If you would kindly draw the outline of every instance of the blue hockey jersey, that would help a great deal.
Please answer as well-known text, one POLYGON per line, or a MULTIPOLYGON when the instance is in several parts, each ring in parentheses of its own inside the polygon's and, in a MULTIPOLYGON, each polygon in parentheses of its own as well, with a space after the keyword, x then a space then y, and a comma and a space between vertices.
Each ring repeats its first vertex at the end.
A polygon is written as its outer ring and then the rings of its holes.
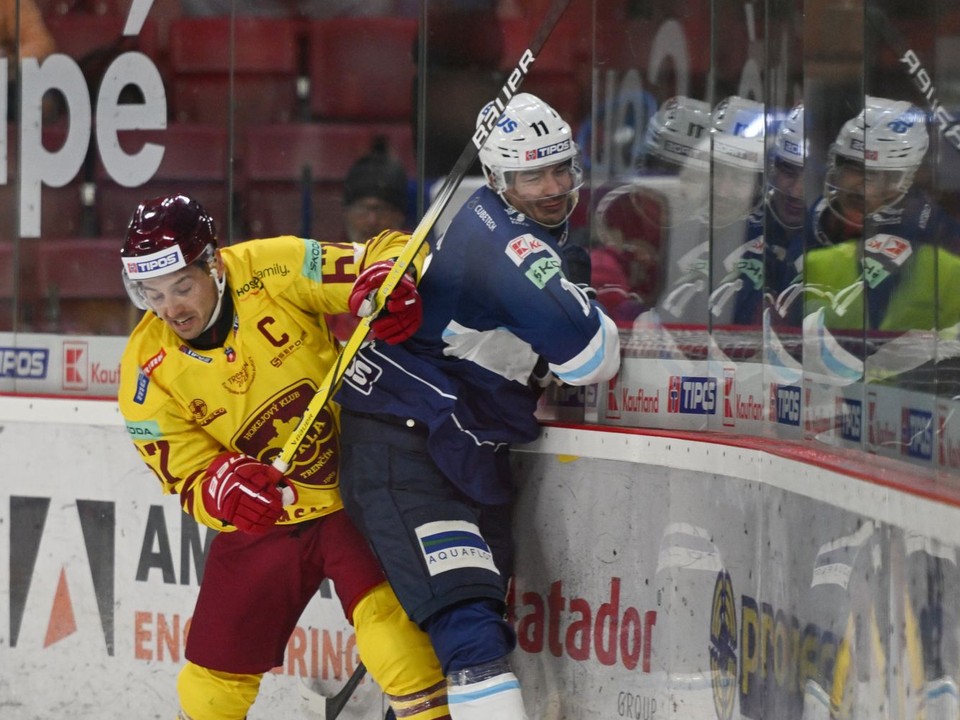
POLYGON ((336 398, 344 408, 419 420, 429 428, 428 446, 433 459, 450 480, 473 499, 486 503, 505 503, 513 490, 505 451, 511 442, 530 442, 539 434, 535 414, 540 389, 530 380, 536 367, 545 365, 559 380, 577 386, 609 380, 619 369, 620 353, 617 327, 583 291, 563 275, 559 250, 566 228, 549 230, 511 209, 495 192, 485 186, 474 193, 457 213, 445 233, 433 246, 418 288, 423 298, 424 322, 415 336, 399 346, 374 341, 361 349, 348 371, 336 398))

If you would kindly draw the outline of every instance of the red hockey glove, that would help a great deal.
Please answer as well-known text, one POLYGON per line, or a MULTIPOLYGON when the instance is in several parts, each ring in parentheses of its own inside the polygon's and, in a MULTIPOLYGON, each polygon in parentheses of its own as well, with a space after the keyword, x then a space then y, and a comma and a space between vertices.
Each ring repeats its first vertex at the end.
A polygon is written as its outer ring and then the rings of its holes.
POLYGON ((240 453, 224 452, 212 461, 208 468, 201 492, 205 509, 212 516, 234 525, 237 529, 251 533, 261 533, 273 526, 283 513, 282 492, 277 486, 284 477, 277 469, 240 453))
MULTIPOLYGON (((405 273, 386 301, 380 313, 370 324, 371 331, 375 338, 383 340, 389 344, 396 344, 404 341, 413 335, 421 324, 423 311, 421 298, 413 280, 405 273)), ((365 317, 372 312, 374 296, 395 263, 391 260, 376 262, 362 272, 354 283, 349 300, 350 312, 359 317, 365 317)))

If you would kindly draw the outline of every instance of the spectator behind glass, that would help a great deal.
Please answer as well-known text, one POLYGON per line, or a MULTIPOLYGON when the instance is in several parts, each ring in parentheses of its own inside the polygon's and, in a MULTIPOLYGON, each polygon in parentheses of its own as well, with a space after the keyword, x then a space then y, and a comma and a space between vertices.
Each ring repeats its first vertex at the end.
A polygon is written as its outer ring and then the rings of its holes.
MULTIPOLYGON (((386 229, 402 230, 407 224, 407 213, 410 205, 408 193, 408 179, 403 164, 390 154, 387 138, 379 135, 373 142, 369 153, 357 160, 348 172, 344 182, 343 194, 345 234, 347 242, 363 244, 386 229)), ((347 341, 357 325, 359 319, 350 313, 327 317, 329 326, 340 341, 347 341)))
MULTIPOLYGON (((8 59, 8 93, 7 118, 14 121, 17 117, 18 99, 18 87, 15 81, 18 75, 18 50, 20 58, 35 58, 39 63, 56 50, 55 42, 44 22, 41 12, 33 0, 20 0, 20 21, 19 44, 17 34, 17 0, 0 0, 0 55, 8 59)), ((54 107, 48 107, 45 100, 45 111, 52 112, 54 107)))
POLYGON ((357 160, 348 172, 344 182, 344 192, 343 197, 346 240, 362 244, 385 229, 401 229, 407 223, 408 201, 408 179, 402 163, 390 154, 387 139, 379 135, 373 142, 369 153, 357 160))

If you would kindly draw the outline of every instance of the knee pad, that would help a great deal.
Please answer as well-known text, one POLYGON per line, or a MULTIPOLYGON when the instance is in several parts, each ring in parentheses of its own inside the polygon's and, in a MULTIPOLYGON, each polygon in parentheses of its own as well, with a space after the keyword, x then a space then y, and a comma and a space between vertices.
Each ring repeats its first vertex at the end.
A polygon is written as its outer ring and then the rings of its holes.
POLYGON ((178 693, 182 710, 192 720, 243 720, 258 694, 262 674, 237 674, 215 671, 187 662, 180 671, 177 682, 178 693))
POLYGON ((419 720, 433 720, 447 717, 446 689, 444 677, 428 636, 409 619, 389 585, 382 582, 356 604, 352 618, 356 634, 357 645, 361 658, 370 674, 387 696, 398 715, 419 720))
POLYGON ((441 664, 442 670, 447 675, 466 668, 471 668, 495 661, 510 654, 516 646, 516 636, 513 629, 505 619, 499 603, 491 600, 478 599, 441 610, 429 618, 424 625, 441 664))

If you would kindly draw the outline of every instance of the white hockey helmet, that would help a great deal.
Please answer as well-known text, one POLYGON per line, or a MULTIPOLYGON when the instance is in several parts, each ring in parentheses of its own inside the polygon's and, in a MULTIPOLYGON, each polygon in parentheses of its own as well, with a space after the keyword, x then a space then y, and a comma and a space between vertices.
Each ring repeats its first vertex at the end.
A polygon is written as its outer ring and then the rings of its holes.
POLYGON ((738 96, 729 96, 718 103, 712 111, 711 146, 713 163, 711 185, 714 200, 711 206, 711 221, 714 226, 726 226, 744 219, 760 208, 762 201, 762 179, 765 162, 765 111, 762 103, 738 96))
MULTIPOLYGON (((582 183, 582 166, 579 155, 579 149, 573 138, 571 128, 550 105, 530 93, 517 93, 509 102, 503 113, 479 151, 479 158, 493 189, 501 193, 508 188, 506 172, 532 170, 549 166, 568 160, 573 162, 578 181, 574 186, 579 187, 582 183)), ((489 102, 478 114, 476 126, 481 127, 488 113, 495 111, 495 103, 489 102)))
POLYGON ((767 178, 767 207, 782 226, 791 229, 798 229, 803 226, 804 212, 803 182, 802 177, 807 151, 804 123, 804 108, 802 102, 792 108, 786 116, 781 119, 777 128, 769 155, 769 164, 767 178))
POLYGON ((807 148, 804 126, 804 107, 802 102, 793 108, 781 121, 775 134, 772 149, 772 155, 774 159, 783 161, 802 168, 805 163, 807 148))
MULTIPOLYGON (((582 163, 579 149, 573 138, 571 128, 550 105, 530 93, 517 93, 510 101, 479 151, 479 158, 490 186, 506 203, 531 219, 547 227, 556 227, 566 222, 576 206, 583 181, 582 163), (536 214, 536 203, 546 197, 522 199, 531 206, 525 209, 515 197, 513 203, 506 192, 512 188, 514 173, 534 171, 565 164, 571 180, 570 187, 557 196, 568 198, 563 214, 549 220, 536 214)), ((478 114, 476 127, 480 128, 488 119, 488 115, 497 109, 491 101, 478 114)))
MULTIPOLYGON (((861 164, 868 173, 876 172, 886 174, 891 188, 891 198, 885 206, 895 205, 907 193, 929 147, 929 137, 924 113, 909 102, 866 96, 864 109, 855 117, 849 120, 843 125, 829 151, 830 170, 834 170, 837 164, 845 160, 861 164)), ((831 175, 828 170, 827 195, 834 189, 830 184, 831 175)))
POLYGON ((763 103, 737 96, 730 96, 720 101, 712 112, 712 156, 714 161, 736 168, 762 173, 764 166, 764 151, 765 116, 763 103))
POLYGON ((683 96, 675 96, 665 101, 649 121, 643 139, 644 158, 653 158, 670 163, 679 167, 707 172, 709 168, 709 149, 710 107, 707 102, 683 96))

